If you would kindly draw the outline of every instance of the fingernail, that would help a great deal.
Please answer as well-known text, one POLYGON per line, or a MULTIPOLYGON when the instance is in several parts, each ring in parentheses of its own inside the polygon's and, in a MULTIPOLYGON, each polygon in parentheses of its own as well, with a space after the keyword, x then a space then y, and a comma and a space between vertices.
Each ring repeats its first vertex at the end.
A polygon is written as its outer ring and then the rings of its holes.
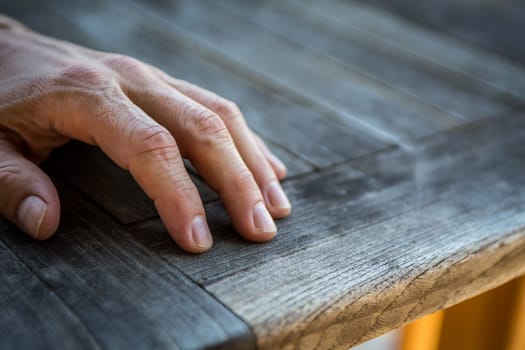
POLYGON ((23 200, 19 206, 17 213, 18 219, 21 224, 24 231, 30 235, 34 238, 38 238, 39 231, 45 215, 47 208, 47 204, 43 200, 36 196, 32 195, 27 197, 23 200))
POLYGON ((273 220, 265 206, 261 201, 255 205, 253 215, 254 224, 257 229, 264 233, 272 233, 278 231, 273 220))
POLYGON ((212 244, 212 238, 207 224, 203 216, 199 215, 193 219, 192 224, 192 235, 194 242, 198 248, 210 248, 212 244))
POLYGON ((272 181, 267 187, 266 192, 267 198, 270 204, 273 208, 284 209, 288 209, 292 207, 289 201, 280 184, 276 181, 272 181))

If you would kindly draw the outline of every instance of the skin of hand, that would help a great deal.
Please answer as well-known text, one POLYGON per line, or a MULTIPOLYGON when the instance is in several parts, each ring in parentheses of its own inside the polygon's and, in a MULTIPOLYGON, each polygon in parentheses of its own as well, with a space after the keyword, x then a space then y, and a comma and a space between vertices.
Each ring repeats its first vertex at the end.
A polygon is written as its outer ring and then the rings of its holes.
POLYGON ((249 128, 235 104, 207 90, 170 76, 158 69, 126 56, 95 51, 43 36, 6 17, 0 15, 0 213, 35 239, 45 240, 57 230, 60 216, 60 204, 56 189, 49 178, 38 166, 54 149, 73 139, 99 146, 116 164, 129 171, 148 196, 152 199, 167 230, 179 246, 188 252, 199 253, 206 251, 213 245, 201 199, 183 164, 183 157, 189 159, 210 187, 218 192, 237 232, 250 241, 261 242, 273 239, 277 230, 273 219, 287 216, 292 208, 279 183, 286 171, 284 166, 249 128))

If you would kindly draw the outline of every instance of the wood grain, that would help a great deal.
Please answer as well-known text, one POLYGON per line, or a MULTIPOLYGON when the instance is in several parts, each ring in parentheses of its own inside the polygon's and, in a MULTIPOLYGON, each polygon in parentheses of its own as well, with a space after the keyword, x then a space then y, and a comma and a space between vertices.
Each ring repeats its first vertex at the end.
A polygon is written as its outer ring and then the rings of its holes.
POLYGON ((421 2, 413 2, 406 0, 385 1, 381 0, 366 1, 367 5, 378 5, 417 23, 422 24, 456 37, 476 46, 490 50, 514 60, 522 65, 525 64, 525 38, 521 35, 525 30, 525 6, 521 0, 504 1, 492 0, 470 1, 440 0, 421 2))
MULTIPOLYGON (((50 288, 35 276, 24 263, 22 263, 0 240, 0 349, 35 349, 68 348, 89 349, 98 348, 98 344, 79 318, 64 304, 50 288)), ((0 236, 6 235, 15 230, 12 226, 7 224, 4 220, 0 220, 0 236)))
MULTIPOLYGON (((38 319, 38 315, 26 314, 26 330, 16 330, 23 318, 9 324, 10 316, 15 311, 10 304, 1 304, 11 312, 0 314, 0 323, 6 326, 1 332, 12 337, 0 339, 8 345, 15 340, 12 336, 28 334, 29 338, 21 341, 30 344, 29 348, 45 348, 46 343, 41 343, 41 339, 50 339, 54 345, 67 341, 74 347, 124 349, 133 348, 178 349, 234 348, 251 349, 254 344, 248 327, 237 317, 179 271, 136 242, 128 232, 83 199, 63 186, 59 186, 64 210, 61 227, 51 240, 44 242, 36 242, 14 229, 2 231, 0 238, 35 276, 49 287, 51 291, 44 300, 50 304, 42 310, 52 314, 48 320, 41 320, 48 325, 46 330, 38 324, 31 328, 38 319), (64 309, 75 316, 64 320, 64 309), (62 333, 69 329, 73 334, 62 337, 62 333), (37 330, 47 331, 46 335, 38 336, 37 330), (61 302, 52 303, 57 296, 61 302), (55 330, 52 321, 58 322, 55 330)), ((20 289, 21 297, 10 296, 6 301, 25 303, 37 310, 42 300, 28 301, 20 289)), ((14 271, 7 276, 7 282, 11 282, 10 274, 24 282, 23 270, 18 273, 14 271)), ((33 281, 35 297, 38 296, 38 284, 33 281)), ((2 283, 0 288, 10 287, 2 283)), ((8 266, 1 266, 9 272, 8 266)))
POLYGON ((390 13, 354 2, 335 0, 325 1, 321 4, 315 1, 306 1, 290 0, 293 4, 300 5, 305 10, 310 11, 326 22, 342 28, 347 33, 354 33, 373 45, 385 48, 415 62, 425 61, 433 65, 433 69, 439 68, 440 74, 453 76, 469 86, 481 88, 488 86, 510 95, 523 101, 525 100, 525 69, 502 58, 457 41, 453 40, 449 37, 414 24, 390 13))
POLYGON ((354 72, 375 80, 417 98, 460 118, 467 120, 477 119, 497 114, 508 108, 501 102, 496 101, 500 94, 492 90, 492 94, 485 93, 484 96, 468 90, 456 79, 444 76, 424 65, 406 59, 377 46, 369 45, 366 38, 352 33, 348 29, 326 21, 308 11, 301 11, 302 6, 291 6, 290 2, 265 0, 259 6, 240 0, 220 1, 220 6, 247 19, 258 26, 290 40, 295 44, 300 45, 325 56, 327 60, 335 60, 354 72))
POLYGON ((297 209, 290 218, 280 221, 278 237, 270 243, 254 246, 237 238, 218 203, 206 206, 216 239, 214 249, 206 255, 191 259, 165 240, 165 231, 158 221, 148 221, 132 227, 138 238, 200 283, 252 326, 260 348, 345 348, 398 327, 421 316, 452 305, 503 283, 525 272, 525 179, 522 175, 525 168, 525 118, 523 114, 501 117, 451 132, 439 134, 419 145, 418 150, 410 153, 401 150, 382 153, 345 166, 288 182, 285 187, 297 209))

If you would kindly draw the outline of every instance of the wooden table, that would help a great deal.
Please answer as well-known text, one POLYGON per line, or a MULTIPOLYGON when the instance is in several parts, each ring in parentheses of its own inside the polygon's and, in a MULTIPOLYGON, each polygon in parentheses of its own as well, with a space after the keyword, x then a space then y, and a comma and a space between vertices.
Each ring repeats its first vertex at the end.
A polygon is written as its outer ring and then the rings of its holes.
MULTIPOLYGON (((194 174, 206 206, 216 243, 210 252, 197 256, 183 253, 168 236, 152 205, 128 174, 116 167, 97 149, 74 142, 58 151, 44 164, 62 193, 63 215, 59 232, 47 242, 34 242, 5 221, 0 221, 0 348, 193 348, 346 348, 386 332, 429 313, 455 304, 525 273, 525 77, 522 22, 513 20, 525 7, 516 1, 493 2, 488 29, 470 27, 471 33, 493 33, 501 42, 474 35, 434 16, 420 16, 402 1, 378 1, 395 12, 369 7, 366 2, 289 0, 285 1, 122 1, 96 0, 1 1, 0 9, 42 32, 102 50, 126 53, 158 66, 171 74, 205 86, 238 103, 250 124, 290 167, 284 185, 295 207, 292 216, 278 222, 279 234, 271 243, 250 244, 237 236, 215 194, 194 174), (506 44, 513 29, 516 49, 506 44), (416 24, 392 13, 397 12, 421 22, 416 24)), ((478 12, 463 12, 474 23, 478 12)))

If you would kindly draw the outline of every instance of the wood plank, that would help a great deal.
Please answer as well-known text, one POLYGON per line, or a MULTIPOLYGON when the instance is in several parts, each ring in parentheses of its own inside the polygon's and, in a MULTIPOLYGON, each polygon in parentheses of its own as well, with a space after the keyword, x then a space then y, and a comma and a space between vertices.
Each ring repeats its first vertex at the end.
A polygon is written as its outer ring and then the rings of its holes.
POLYGON ((480 83, 525 101, 525 69, 502 58, 454 40, 449 37, 414 24, 390 13, 354 2, 335 0, 329 0, 324 2, 288 0, 304 9, 311 12, 333 26, 338 26, 347 33, 361 36, 372 45, 386 48, 408 59, 412 59, 416 62, 423 60, 433 65, 433 69, 440 68, 439 72, 444 75, 459 76, 470 86, 476 86, 480 83))
POLYGON ((292 216, 279 222, 280 234, 271 242, 260 245, 249 244, 236 236, 224 212, 217 202, 207 205, 216 244, 210 253, 191 259, 166 240, 166 232, 159 221, 153 220, 135 225, 133 229, 137 237, 196 280, 249 323, 254 331, 261 349, 298 347, 345 348, 386 332, 424 315, 452 305, 503 283, 525 272, 525 179, 522 175, 525 170, 525 116, 521 114, 489 120, 427 139, 414 151, 392 150, 351 163, 356 170, 343 166, 286 183, 285 188, 296 208, 292 216))
MULTIPOLYGON (((0 244, 0 349, 39 349, 62 348, 93 349, 100 347, 78 317, 57 297, 55 293, 32 273, 1 241, 0 244)), ((0 236, 6 235, 17 230, 0 218, 0 236)), ((14 234, 22 235, 21 231, 14 234)))
POLYGON ((434 107, 400 93, 381 84, 353 72, 343 65, 328 60, 324 57, 267 31, 261 30, 242 18, 223 11, 212 3, 196 1, 180 1, 176 2, 158 1, 154 3, 139 2, 135 11, 151 17, 151 23, 184 37, 185 45, 224 62, 234 69, 254 78, 260 83, 283 91, 284 94, 308 101, 331 113, 331 117, 364 130, 392 142, 403 144, 409 139, 420 137, 459 124, 458 119, 434 107), (213 16, 202 15, 213 11, 213 16))
MULTIPOLYGON (((151 22, 141 14, 113 3, 104 7, 104 1, 86 3, 64 4, 59 1, 44 4, 58 7, 57 11, 70 18, 69 32, 80 31, 88 40, 81 43, 93 47, 130 54, 162 68, 173 75, 204 86, 238 103, 243 111, 249 124, 259 133, 272 142, 275 152, 286 155, 290 169, 297 169, 292 175, 303 173, 313 169, 308 163, 321 167, 332 165, 389 146, 383 142, 358 130, 329 120, 322 114, 308 105, 293 103, 274 92, 269 91, 223 67, 213 65, 190 53, 175 38, 176 34, 151 28, 151 22), (110 20, 113 26, 108 32, 105 23, 110 20)), ((54 18, 61 18, 48 9, 43 8, 42 12, 47 14, 39 21, 49 20, 51 27, 54 18)), ((68 40, 67 31, 60 36, 68 40)))
MULTIPOLYGON (((46 284, 78 318, 101 348, 122 349, 137 348, 174 349, 236 348, 245 349, 253 348, 253 340, 249 329, 243 322, 196 284, 191 281, 178 270, 141 245, 127 232, 108 217, 66 188, 60 186, 63 211, 61 227, 53 238, 45 242, 36 242, 19 232, 6 232, 0 238, 40 280, 46 284)), ((27 326, 36 324, 38 320, 28 313, 25 327, 28 336, 38 338, 39 325, 32 328, 27 326)), ((57 320, 57 331, 67 326, 58 314, 47 321, 57 320)), ((61 333, 49 333, 54 343, 62 341, 61 333)), ((90 344, 79 339, 73 347, 90 344)), ((39 301, 33 299, 30 305, 38 305, 39 301)))
POLYGON ((517 1, 506 1, 490 0, 476 1, 438 0, 422 2, 413 2, 409 0, 374 0, 370 1, 366 0, 367 5, 373 4, 384 8, 410 20, 430 27, 461 39, 514 60, 521 65, 525 65, 525 39, 521 33, 525 32, 525 6, 517 1))
POLYGON ((456 82, 460 79, 449 79, 438 72, 433 72, 398 56, 383 51, 381 47, 375 47, 368 45, 367 41, 359 37, 355 38, 341 27, 327 22, 307 11, 301 11, 302 6, 291 5, 289 2, 265 0, 261 6, 256 6, 252 3, 240 0, 220 1, 220 6, 230 11, 248 19, 257 25, 318 53, 324 55, 330 60, 335 60, 356 73, 378 81, 409 95, 415 97, 462 119, 471 120, 486 117, 497 114, 509 108, 495 100, 501 93, 484 94, 485 96, 469 91, 456 82))

